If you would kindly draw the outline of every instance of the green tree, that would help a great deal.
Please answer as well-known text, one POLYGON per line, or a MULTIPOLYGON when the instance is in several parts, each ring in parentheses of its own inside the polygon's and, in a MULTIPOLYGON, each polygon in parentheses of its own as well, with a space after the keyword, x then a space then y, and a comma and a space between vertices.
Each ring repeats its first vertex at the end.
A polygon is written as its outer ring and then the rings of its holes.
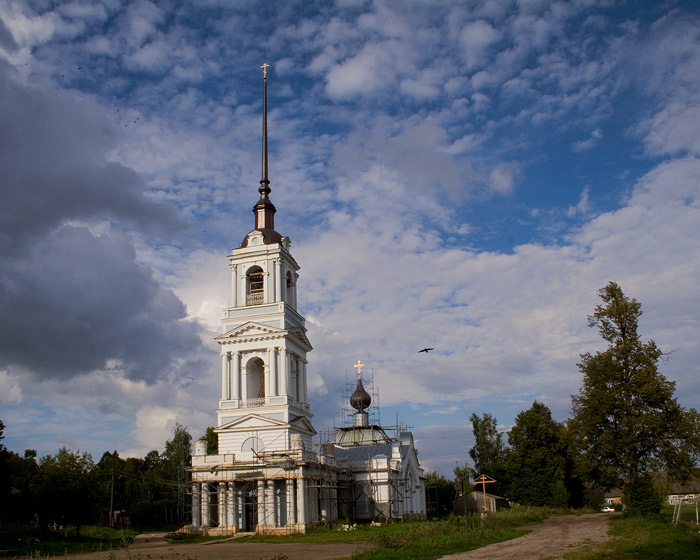
POLYGON ((686 410, 674 399, 675 384, 658 372, 658 362, 663 353, 653 341, 642 342, 637 331, 641 308, 640 303, 627 297, 615 282, 610 282, 598 292, 603 302, 588 319, 589 326, 596 326, 608 346, 605 351, 582 354, 579 368, 583 375, 583 384, 577 395, 572 395, 573 411, 570 429, 580 455, 582 472, 587 479, 605 489, 628 486, 631 490, 646 473, 666 469, 672 478, 683 480, 690 476, 700 453, 700 417, 694 409, 686 410))
POLYGON ((566 459, 566 450, 563 425, 552 419, 550 408, 542 403, 535 401, 530 409, 518 414, 514 426, 508 434, 508 441, 510 448, 507 465, 508 479, 510 485, 509 498, 523 504, 538 506, 567 507, 569 495, 565 485, 566 459))
POLYGON ((126 462, 118 456, 116 449, 113 453, 105 452, 100 460, 95 466, 94 472, 96 500, 102 519, 109 519, 109 525, 113 527, 113 512, 128 509, 125 500, 125 480, 122 475, 122 471, 126 462))
POLYGON ((36 460, 37 453, 33 450, 25 450, 24 457, 7 450, 7 474, 9 486, 9 491, 4 500, 0 500, 0 516, 7 521, 27 521, 32 519, 37 511, 38 497, 37 493, 38 479, 38 466, 36 460))
POLYGON ((97 511, 94 493, 95 487, 92 475, 94 463, 90 455, 86 453, 71 452, 65 446, 54 456, 46 456, 40 460, 38 478, 39 476, 38 494, 40 498, 41 514, 40 520, 45 524, 54 522, 64 526, 71 524, 75 525, 78 535, 81 526, 96 521, 97 517, 97 511))
POLYGON ((434 519, 444 517, 452 512, 455 495, 455 484, 436 471, 427 473, 425 481, 427 508, 427 513, 428 519, 434 519))
POLYGON ((9 502, 11 494, 10 472, 9 469, 8 462, 10 454, 2 442, 4 438, 4 423, 0 419, 0 520, 7 518, 7 513, 10 511, 7 505, 9 502))
POLYGON ((191 478, 189 468, 191 463, 192 443, 192 437, 185 427, 177 423, 173 431, 173 437, 166 442, 165 449, 162 457, 161 472, 163 497, 162 504, 165 509, 165 519, 169 522, 186 522, 185 515, 188 504, 188 491, 191 478))
POLYGON ((456 496, 460 496, 472 492, 473 488, 470 482, 471 469, 466 462, 461 468, 458 464, 454 467, 453 473, 455 478, 454 481, 454 485, 456 496))
POLYGON ((218 454, 218 435, 215 431, 214 427, 211 426, 206 428, 205 435, 199 440, 204 440, 206 443, 206 451, 207 455, 214 455, 218 454))
POLYGON ((481 418, 473 412, 470 417, 475 444, 469 451, 469 455, 474 464, 473 473, 473 479, 483 474, 497 480, 487 492, 503 495, 508 486, 506 478, 506 464, 508 452, 503 441, 503 434, 497 431, 497 419, 488 413, 484 413, 481 418))

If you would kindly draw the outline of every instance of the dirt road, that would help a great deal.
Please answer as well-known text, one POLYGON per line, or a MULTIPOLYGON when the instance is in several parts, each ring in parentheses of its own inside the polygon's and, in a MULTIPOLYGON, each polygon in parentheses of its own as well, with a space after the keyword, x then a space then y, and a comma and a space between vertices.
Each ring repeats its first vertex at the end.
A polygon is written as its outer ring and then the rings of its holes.
POLYGON ((260 543, 243 543, 230 541, 201 544, 156 544, 140 547, 131 547, 114 551, 70 556, 70 560, 234 560, 332 560, 340 558, 349 558, 355 552, 367 549, 371 545, 362 542, 354 543, 320 544, 292 543, 282 544, 260 543))
POLYGON ((522 537, 463 553, 459 553, 443 557, 450 560, 510 560, 514 559, 523 560, 559 560, 566 553, 584 548, 594 543, 602 542, 611 538, 607 533, 611 513, 600 513, 599 514, 573 515, 552 517, 540 523, 524 528, 533 531, 522 537))

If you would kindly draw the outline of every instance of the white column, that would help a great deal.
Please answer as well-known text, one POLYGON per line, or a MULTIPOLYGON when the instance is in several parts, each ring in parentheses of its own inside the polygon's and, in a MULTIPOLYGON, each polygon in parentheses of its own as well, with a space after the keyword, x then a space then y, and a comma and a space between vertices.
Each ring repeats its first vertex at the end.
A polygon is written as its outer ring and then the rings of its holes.
POLYGON ((271 380, 270 395, 277 396, 279 393, 278 366, 277 367, 278 353, 278 348, 275 347, 269 350, 268 356, 269 356, 271 372, 270 375, 271 380))
POLYGON ((247 306, 247 301, 246 297, 247 295, 247 280, 244 272, 238 276, 238 282, 237 289, 239 306, 247 306))
POLYGON ((238 307, 238 276, 237 272, 238 264, 231 264, 230 267, 232 271, 231 282, 231 307, 238 307))
POLYGON ((192 527, 201 527, 201 484, 196 482, 192 484, 192 527))
POLYGON ((276 527, 278 524, 277 522, 275 497, 274 485, 274 481, 269 479, 266 483, 267 486, 266 491, 267 496, 266 505, 266 516, 267 524, 272 527, 276 527))
POLYGON ((228 352, 223 352, 221 355, 222 362, 221 373, 221 400, 228 400, 227 390, 228 384, 227 379, 228 381, 229 359, 228 352))
POLYGON ((209 502, 210 496, 208 483, 202 483, 201 518, 201 527, 209 527, 209 502))
POLYGON ((270 273, 270 261, 266 260, 264 263, 264 282, 263 303, 269 303, 273 301, 274 295, 274 269, 270 273))
POLYGON ((226 365, 225 388, 225 397, 227 400, 231 398, 231 359, 232 353, 227 351, 226 356, 226 365))
POLYGON ((281 347, 280 350, 280 357, 279 362, 280 366, 279 377, 279 394, 284 395, 289 395, 288 387, 289 365, 288 354, 286 348, 281 347))
POLYGON ((293 284, 292 288, 293 298, 293 306, 296 310, 297 306, 297 283, 299 276, 299 275, 295 273, 293 277, 293 284))
POLYGON ((257 485, 257 497, 258 501, 257 505, 258 515, 258 527, 262 528, 266 525, 265 510, 265 503, 264 480, 258 480, 257 485))
POLYGON ((278 258, 274 260, 275 268, 274 267, 275 275, 275 280, 274 278, 275 286, 275 302, 282 302, 282 293, 281 289, 282 285, 281 268, 281 259, 278 258))
POLYGON ((303 401, 301 402, 307 403, 309 402, 308 397, 308 389, 307 366, 307 362, 304 360, 301 361, 302 375, 302 389, 303 401))
POLYGON ((297 520, 300 525, 306 525, 306 486, 304 478, 297 478, 297 520))
POLYGON ((228 482, 227 503, 227 526, 230 528, 235 528, 236 524, 237 517, 236 512, 236 497, 235 482, 228 482))
POLYGON ((294 489, 294 479, 287 479, 285 482, 287 498, 286 500, 287 510, 287 525, 292 525, 296 524, 296 505, 294 489))
POLYGON ((235 400, 241 398, 240 359, 241 355, 239 350, 232 354, 232 370, 231 377, 232 383, 231 398, 235 400))
POLYGON ((221 528, 226 526, 227 524, 226 516, 227 512, 226 505, 226 483, 222 482, 218 482, 218 497, 217 501, 218 513, 218 526, 221 528))
POLYGON ((302 360, 300 359, 295 359, 296 375, 296 396, 298 402, 304 402, 303 389, 303 383, 302 360))
POLYGON ((271 394, 271 371, 270 356, 270 352, 268 349, 267 354, 267 359, 263 365, 264 389, 264 395, 269 403, 269 399, 267 399, 271 394))

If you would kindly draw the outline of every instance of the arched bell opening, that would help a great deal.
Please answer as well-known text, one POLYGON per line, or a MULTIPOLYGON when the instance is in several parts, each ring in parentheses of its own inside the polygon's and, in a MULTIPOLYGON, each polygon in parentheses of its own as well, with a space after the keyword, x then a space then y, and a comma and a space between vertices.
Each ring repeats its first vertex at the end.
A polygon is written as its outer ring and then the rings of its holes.
POLYGON ((246 301, 246 305, 256 305, 264 303, 264 271, 258 266, 254 266, 249 269, 246 274, 246 286, 247 290, 246 301))

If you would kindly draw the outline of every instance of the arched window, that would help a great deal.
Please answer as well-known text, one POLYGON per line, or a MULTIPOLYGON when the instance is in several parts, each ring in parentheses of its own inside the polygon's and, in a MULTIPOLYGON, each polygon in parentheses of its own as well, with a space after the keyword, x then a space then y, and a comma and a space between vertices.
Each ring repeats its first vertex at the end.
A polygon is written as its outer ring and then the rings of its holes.
POLYGON ((260 267, 256 266, 249 269, 247 273, 247 292, 246 305, 256 305, 264 303, 264 272, 260 267))
POLYGON ((248 362, 246 369, 246 400, 247 406, 262 406, 265 397, 264 370, 264 364, 262 360, 258 358, 254 358, 248 362))

